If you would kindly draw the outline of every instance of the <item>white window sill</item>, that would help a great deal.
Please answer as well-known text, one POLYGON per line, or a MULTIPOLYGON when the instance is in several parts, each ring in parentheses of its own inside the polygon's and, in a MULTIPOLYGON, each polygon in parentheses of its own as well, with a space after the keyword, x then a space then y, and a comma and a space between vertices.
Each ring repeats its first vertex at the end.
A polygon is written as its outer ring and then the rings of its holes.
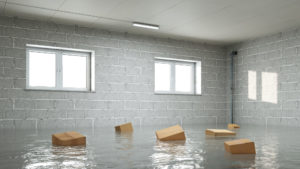
POLYGON ((67 89, 37 89, 31 88, 27 88, 23 90, 28 91, 39 91, 54 92, 74 92, 89 93, 96 93, 96 91, 79 90, 77 90, 73 89, 75 90, 69 89, 71 90, 67 89))
POLYGON ((158 92, 154 92, 155 95, 181 95, 196 96, 202 96, 202 94, 187 93, 170 93, 158 92))

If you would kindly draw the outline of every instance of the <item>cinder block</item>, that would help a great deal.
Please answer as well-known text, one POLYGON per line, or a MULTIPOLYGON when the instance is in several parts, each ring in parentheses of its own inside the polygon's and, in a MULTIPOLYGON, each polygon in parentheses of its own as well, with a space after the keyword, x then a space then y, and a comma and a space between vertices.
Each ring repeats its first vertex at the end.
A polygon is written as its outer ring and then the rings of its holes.
POLYGON ((13 101, 10 99, 0 99, 0 104, 1 110, 12 110, 13 108, 13 101))
POLYGON ((65 42, 66 40, 66 34, 64 33, 50 32, 48 34, 48 40, 51 41, 65 42))
POLYGON ((130 110, 140 109, 140 102, 136 101, 125 101, 125 109, 130 110))
POLYGON ((169 141, 180 140, 184 140, 186 139, 185 134, 183 130, 180 125, 176 125, 174 126, 160 130, 156 131, 156 136, 158 140, 163 141, 169 141))
POLYGON ((176 109, 185 110, 191 110, 193 107, 193 103, 189 102, 169 102, 168 105, 167 109, 168 108, 170 110, 178 110, 176 109))
MULTIPOLYGON (((60 115, 54 115, 57 117, 53 118, 49 119, 46 119, 38 120, 38 128, 45 129, 53 129, 57 128, 55 129, 62 128, 75 128, 76 126, 76 121, 73 119, 67 119, 55 118, 58 117, 60 115)), ((43 118, 42 116, 41 118, 43 118)))
POLYGON ((142 115, 141 124, 143 126, 171 126, 182 123, 181 122, 181 119, 177 117, 161 117, 156 114, 163 113, 167 113, 164 111, 156 111, 146 110, 142 110, 137 113, 144 115, 143 117, 142 115), (151 114, 149 113, 153 114, 153 117, 144 117, 148 114, 151 114))
POLYGON ((69 132, 53 134, 52 137, 52 143, 53 145, 64 146, 73 146, 86 145, 86 137, 77 132, 73 131, 69 132))
POLYGON ((34 102, 36 110, 37 109, 54 109, 55 105, 55 101, 51 100, 35 100, 34 102))
POLYGON ((13 80, 11 79, 1 79, 0 88, 0 89, 5 88, 12 88, 13 86, 13 80))
POLYGON ((234 154, 256 154, 255 147, 255 146, 254 142, 248 139, 238 139, 240 140, 236 140, 228 141, 224 142, 224 146, 226 151, 231 153, 234 154))
POLYGON ((15 68, 19 68, 24 69, 26 68, 26 59, 20 58, 16 58, 15 61, 15 68))
POLYGON ((219 136, 232 136, 236 135, 236 133, 232 131, 224 129, 206 129, 206 135, 219 136))
POLYGON ((236 124, 228 124, 228 129, 231 129, 240 128, 240 126, 236 124))
POLYGON ((132 132, 133 130, 132 124, 130 123, 125 123, 127 124, 118 125, 120 126, 115 126, 115 130, 118 132, 132 132))
POLYGON ((19 99, 17 100, 15 100, 15 108, 20 109, 34 109, 35 107, 34 101, 33 100, 19 99))
POLYGON ((12 38, 8 37, 0 37, 0 46, 3 47, 12 47, 13 43, 13 42, 12 38))
POLYGON ((108 109, 111 110, 123 110, 124 106, 124 102, 122 101, 108 101, 108 109))
POLYGON ((55 100, 55 109, 62 110, 69 110, 74 108, 74 104, 72 100, 55 100))
POLYGON ((16 129, 35 129, 36 127, 36 125, 37 121, 33 119, 34 120, 30 120, 28 119, 24 120, 20 119, 22 120, 14 120, 14 124, 16 129))
POLYGON ((5 55, 11 57, 17 58, 21 58, 25 59, 27 57, 23 54, 26 52, 25 49, 13 48, 5 48, 5 55))

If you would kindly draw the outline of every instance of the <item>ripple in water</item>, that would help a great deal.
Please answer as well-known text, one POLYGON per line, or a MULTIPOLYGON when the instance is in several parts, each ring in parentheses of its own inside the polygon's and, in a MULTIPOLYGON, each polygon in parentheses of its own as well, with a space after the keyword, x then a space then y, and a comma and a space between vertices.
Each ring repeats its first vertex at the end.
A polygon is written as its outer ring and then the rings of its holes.
POLYGON ((47 169, 51 168, 74 169, 78 169, 93 168, 94 166, 92 158, 89 154, 91 154, 91 149, 87 150, 86 146, 71 146, 73 147, 65 146, 52 146, 51 143, 44 141, 40 141, 32 144, 29 144, 24 147, 26 153, 23 155, 24 163, 23 168, 28 169, 47 169))
POLYGON ((156 146, 153 147, 155 153, 152 154, 150 158, 152 159, 152 164, 154 168, 161 169, 176 168, 181 169, 185 169, 204 168, 202 164, 204 160, 202 154, 203 156, 203 152, 201 149, 197 149, 193 146, 189 140, 185 140, 187 141, 163 142, 157 141, 156 146))

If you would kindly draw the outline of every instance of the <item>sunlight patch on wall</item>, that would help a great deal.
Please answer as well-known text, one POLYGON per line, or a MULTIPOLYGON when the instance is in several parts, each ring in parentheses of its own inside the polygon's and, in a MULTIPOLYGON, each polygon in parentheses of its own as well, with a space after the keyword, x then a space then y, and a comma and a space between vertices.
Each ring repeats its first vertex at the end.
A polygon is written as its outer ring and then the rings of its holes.
POLYGON ((256 100, 257 99, 256 90, 257 88, 256 83, 257 85, 256 71, 248 71, 248 99, 256 100))
POLYGON ((278 102, 277 98, 278 88, 278 77, 277 73, 263 72, 262 73, 262 101, 273 103, 277 104, 276 103, 278 102))

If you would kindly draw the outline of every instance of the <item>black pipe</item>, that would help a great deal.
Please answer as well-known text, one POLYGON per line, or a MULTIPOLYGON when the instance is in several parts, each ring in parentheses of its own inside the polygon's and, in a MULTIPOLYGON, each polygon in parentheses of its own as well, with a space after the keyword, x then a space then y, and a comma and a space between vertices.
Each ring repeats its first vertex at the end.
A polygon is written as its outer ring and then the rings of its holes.
POLYGON ((234 56, 235 56, 239 53, 236 51, 232 51, 230 55, 231 57, 231 123, 234 123, 234 56))

